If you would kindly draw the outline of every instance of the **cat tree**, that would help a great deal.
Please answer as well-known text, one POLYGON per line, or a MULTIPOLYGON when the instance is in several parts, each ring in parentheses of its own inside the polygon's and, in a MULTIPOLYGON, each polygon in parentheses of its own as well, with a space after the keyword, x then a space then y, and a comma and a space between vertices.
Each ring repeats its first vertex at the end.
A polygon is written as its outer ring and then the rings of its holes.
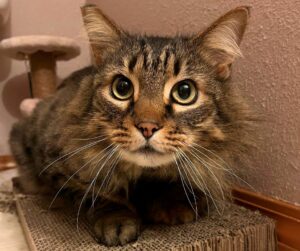
POLYGON ((39 100, 47 97, 55 92, 57 79, 56 72, 56 61, 61 60, 69 60, 79 55, 80 53, 80 48, 74 40, 69 38, 63 37, 39 35, 33 35, 31 36, 22 36, 14 37, 2 40, 0 44, 0 50, 5 54, 11 58, 19 60, 28 60, 30 65, 31 90, 32 96, 36 99, 26 99, 21 103, 20 108, 23 114, 30 113, 35 105, 39 100))

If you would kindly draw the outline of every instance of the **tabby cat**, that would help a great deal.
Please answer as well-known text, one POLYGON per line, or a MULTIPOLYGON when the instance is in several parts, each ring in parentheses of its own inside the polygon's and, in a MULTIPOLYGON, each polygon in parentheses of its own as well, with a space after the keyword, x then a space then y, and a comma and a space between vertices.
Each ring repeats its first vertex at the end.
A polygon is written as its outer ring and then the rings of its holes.
POLYGON ((223 202, 228 198, 229 183, 227 176, 234 174, 228 166, 231 161, 247 150, 251 137, 251 127, 254 122, 252 113, 239 94, 235 84, 231 82, 231 65, 237 57, 241 56, 239 45, 244 33, 249 15, 249 7, 239 7, 230 11, 215 22, 203 32, 188 36, 165 37, 142 35, 133 35, 121 29, 94 5, 82 6, 83 19, 90 43, 93 57, 93 66, 87 67, 74 73, 59 85, 56 94, 40 102, 30 116, 15 124, 12 129, 10 141, 12 151, 20 167, 22 186, 33 192, 46 190, 53 193, 54 201, 60 195, 77 199, 76 208, 79 212, 85 210, 95 236, 98 241, 109 246, 122 245, 137 239, 141 231, 142 224, 149 223, 177 224, 191 222, 211 209, 218 210, 221 214, 223 202))

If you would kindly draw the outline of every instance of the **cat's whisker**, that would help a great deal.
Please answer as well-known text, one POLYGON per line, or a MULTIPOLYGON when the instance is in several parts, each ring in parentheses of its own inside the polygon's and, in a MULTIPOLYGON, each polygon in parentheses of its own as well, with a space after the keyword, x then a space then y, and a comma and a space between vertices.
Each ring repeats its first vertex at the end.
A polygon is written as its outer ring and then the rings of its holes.
MULTIPOLYGON (((178 151, 179 155, 183 158, 181 158, 184 162, 184 164, 189 173, 190 174, 191 165, 186 158, 180 151, 180 149, 178 149, 178 151), (187 165, 189 166, 186 166, 187 165)), ((195 183, 193 184, 197 184, 197 187, 202 191, 204 190, 205 192, 205 188, 202 186, 203 185, 198 183, 200 182, 196 183, 198 182, 194 179, 196 178, 194 177, 191 175, 190 175, 192 179, 192 181, 195 183)))
POLYGON ((83 141, 87 141, 101 138, 101 139, 106 137, 109 135, 107 134, 103 134, 98 136, 87 138, 73 138, 73 140, 83 141))
MULTIPOLYGON (((77 225, 77 229, 78 231, 79 221, 79 217, 80 213, 83 203, 88 195, 88 194, 90 191, 93 185, 97 179, 99 174, 102 169, 99 169, 95 177, 91 182, 89 186, 87 188, 79 205, 79 206, 76 219, 77 225)), ((111 148, 107 154, 106 152, 106 156, 107 156, 112 152, 114 148, 112 150, 111 148)))
POLYGON ((112 163, 110 170, 111 168, 111 173, 109 177, 108 178, 107 186, 106 189, 108 189, 109 184, 112 178, 112 177, 114 170, 118 164, 121 158, 122 153, 120 151, 117 157, 116 157, 113 164, 112 163))
MULTIPOLYGON (((231 170, 228 164, 224 161, 222 162, 228 166, 228 169, 223 166, 219 163, 195 147, 191 145, 183 143, 181 144, 183 144, 189 148, 190 150, 191 151, 196 155, 200 162, 202 161, 206 163, 210 166, 215 169, 218 169, 230 172, 231 170), (215 166, 201 158, 201 160, 197 153, 194 152, 196 151, 200 154, 207 158, 209 160, 213 162, 216 166, 215 166)), ((210 153, 214 153, 211 151, 194 143, 196 145, 210 152, 210 153)), ((216 153, 215 156, 217 156, 216 153)))
POLYGON ((206 164, 209 164, 197 156, 192 150, 192 149, 188 152, 194 157, 205 167, 206 167, 209 172, 213 177, 213 178, 217 184, 221 193, 223 199, 225 199, 225 197, 223 189, 218 179, 214 173, 212 169, 214 169, 210 167, 213 167, 206 164))
POLYGON ((185 182, 180 170, 180 167, 177 161, 176 156, 174 156, 174 160, 175 164, 176 164, 180 179, 181 179, 181 181, 186 197, 192 209, 195 213, 196 216, 197 214, 197 213, 193 206, 192 202, 191 202, 185 187, 185 182))
POLYGON ((191 168, 191 170, 192 170, 196 169, 194 170, 199 174, 195 176, 197 178, 198 182, 199 183, 196 182, 197 185, 198 183, 198 187, 200 189, 205 193, 206 190, 208 192, 210 197, 212 198, 212 194, 211 196, 210 191, 207 186, 203 178, 201 173, 199 171, 195 165, 185 153, 185 152, 180 149, 178 150, 181 150, 181 153, 186 160, 186 161, 190 163, 189 164, 191 168), (202 187, 202 183, 203 185, 205 187, 202 187), (201 181, 199 179, 200 177, 201 181))
POLYGON ((91 162, 98 157, 101 153, 99 153, 88 161, 82 166, 73 173, 64 183, 57 192, 52 200, 50 204, 49 209, 51 208, 54 202, 60 193, 70 180, 85 167, 91 162))
POLYGON ((104 186, 106 182, 107 184, 106 190, 107 189, 111 180, 114 170, 118 163, 120 159, 121 153, 119 153, 117 157, 112 161, 115 162, 111 164, 111 167, 110 167, 108 172, 103 180, 101 185, 98 191, 96 197, 92 199, 92 203, 91 207, 93 207, 101 191, 103 185, 104 186), (108 179, 107 177, 108 175, 108 179))
MULTIPOLYGON (((91 172, 91 176, 92 174, 93 173, 95 168, 98 167, 98 166, 101 161, 102 160, 112 153, 115 148, 115 144, 113 143, 109 145, 109 147, 113 146, 113 148, 111 149, 97 161, 96 165, 94 166, 92 171, 91 172)), ((100 173, 104 165, 102 164, 100 168, 98 170, 96 174, 94 179, 92 181, 93 185, 92 194, 92 201, 94 198, 95 191, 95 187, 97 180, 98 176, 100 173)), ((108 148, 107 146, 106 150, 108 148)))
MULTIPOLYGON (((202 181, 206 188, 206 191, 209 193, 209 197, 213 200, 212 201, 214 204, 217 210, 218 210, 218 208, 215 202, 215 201, 219 201, 213 196, 212 195, 212 194, 208 188, 203 178, 202 179, 202 175, 198 169, 195 165, 190 159, 186 153, 180 149, 182 154, 184 155, 191 165, 191 170, 193 170, 196 174, 197 179, 199 177, 200 177, 202 181)), ((212 172, 210 169, 209 172, 212 172)), ((204 166, 207 168, 209 167, 204 166)), ((204 165, 203 162, 202 165, 204 165)), ((205 190, 203 191, 204 193, 205 191, 205 190)), ((198 161, 201 163, 199 160, 198 161)), ((221 191, 223 191, 222 189, 221 191)))
MULTIPOLYGON (((191 143, 193 144, 189 146, 193 148, 194 148, 194 149, 199 151, 200 150, 193 146, 197 146, 197 147, 202 149, 213 155, 217 158, 222 162, 223 162, 228 169, 231 170, 231 169, 228 163, 218 155, 212 151, 196 143, 191 143)), ((222 169, 224 170, 224 166, 221 165, 214 160, 210 158, 210 157, 206 155, 202 152, 200 153, 202 154, 208 158, 216 164, 222 169)))
MULTIPOLYGON (((229 169, 223 169, 224 171, 228 173, 228 174, 232 176, 238 180, 239 180, 250 188, 254 191, 256 191, 256 190, 253 186, 243 179, 236 174, 233 170, 229 169)), ((201 152, 200 150, 200 154, 203 154, 205 153, 201 153, 201 152)))
MULTIPOLYGON (((96 163, 91 169, 90 171, 90 175, 91 177, 95 169, 103 158, 106 156, 104 154, 96 163)), ((101 152, 102 153, 115 144, 113 143, 111 143, 111 144, 104 148, 101 152)))
MULTIPOLYGON (((111 152, 113 148, 109 150, 107 154, 103 154, 96 163, 93 167, 92 169, 91 167, 90 176, 91 177, 95 169, 99 164, 107 155, 108 154, 111 152)), ((111 144, 102 150, 101 153, 102 153, 111 147, 114 146, 114 143, 111 143, 111 144)), ((95 183, 93 188, 92 195, 92 199, 94 196, 94 191, 95 183)))
MULTIPOLYGON (((109 173, 109 171, 108 171, 105 176, 103 180, 99 189, 98 190, 94 200, 92 202, 92 207, 94 207, 94 205, 98 196, 99 196, 101 190, 104 184, 105 180, 106 180, 109 173)), ((102 164, 101 169, 103 169, 103 168, 106 164, 117 151, 119 147, 120 146, 116 146, 111 153, 107 158, 105 162, 102 164)))
MULTIPOLYGON (((188 152, 195 157, 197 161, 198 160, 201 164, 201 165, 205 167, 212 176, 213 178, 217 184, 221 193, 222 199, 225 200, 225 195, 222 187, 218 179, 214 173, 213 170, 213 166, 209 166, 206 164, 209 164, 201 159, 191 151, 188 152)), ((195 169, 199 172, 196 168, 195 169)))
POLYGON ((99 140, 96 141, 83 146, 76 149, 58 158, 49 164, 40 171, 39 176, 44 172, 50 167, 59 161, 66 157, 67 157, 64 161, 68 160, 69 159, 78 153, 95 145, 105 140, 107 138, 99 140))
POLYGON ((213 162, 221 169, 227 172, 231 175, 233 176, 245 184, 254 191, 256 191, 256 189, 251 185, 243 179, 237 175, 223 159, 215 153, 207 149, 206 148, 195 143, 193 144, 195 145, 202 149, 207 151, 208 152, 212 154, 225 164, 228 167, 226 168, 222 167, 222 165, 218 163, 213 159, 211 158, 207 155, 198 149, 192 146, 189 147, 191 147, 197 151, 199 153, 213 162))
MULTIPOLYGON (((197 221, 198 217, 198 210, 197 199, 195 193, 193 189, 193 187, 190 181, 189 176, 193 179, 193 178, 185 164, 184 159, 183 159, 180 157, 179 160, 182 164, 181 167, 182 165, 182 169, 184 172, 186 177, 189 184, 188 188, 189 187, 190 189, 189 190, 193 197, 194 201, 196 214, 195 217, 197 221), (187 173, 188 171, 189 175, 187 173)), ((177 152, 180 154, 178 156, 181 156, 180 153, 181 152, 177 152)))
POLYGON ((181 142, 181 145, 187 147, 188 149, 192 148, 202 155, 216 164, 216 167, 214 168, 217 168, 221 170, 228 170, 224 167, 226 166, 229 170, 231 170, 230 166, 220 157, 217 154, 210 150, 196 143, 186 144, 188 143, 181 142), (201 151, 197 148, 200 148, 207 151, 208 153, 213 155, 219 159, 219 160, 225 164, 225 166, 220 164, 216 160, 211 158, 206 154, 201 151))
MULTIPOLYGON (((185 168, 183 167, 187 167, 186 166, 184 162, 184 160, 181 155, 180 152, 177 152, 178 162, 180 164, 180 168, 181 166, 183 170, 185 168)), ((193 193, 193 190, 192 190, 190 181, 188 180, 188 176, 185 170, 184 171, 184 172, 189 183, 189 186, 186 182, 184 178, 184 181, 185 185, 186 185, 189 192, 192 193, 193 193)))
MULTIPOLYGON (((79 218, 80 210, 82 206, 82 205, 86 198, 93 184, 93 182, 91 182, 89 186, 87 188, 80 203, 78 211, 76 220, 77 230, 79 230, 79 218)), ((97 177, 93 178, 96 179, 96 178, 97 177)))
POLYGON ((187 162, 189 162, 190 170, 191 171, 194 173, 194 177, 197 179, 197 183, 195 180, 195 185, 197 186, 199 190, 203 192, 206 198, 208 209, 208 215, 209 213, 209 208, 208 197, 210 197, 213 203, 218 210, 216 203, 215 205, 215 200, 205 182, 203 178, 201 173, 199 171, 195 166, 194 164, 184 152, 182 150, 182 155, 185 157, 187 162), (201 181, 199 179, 200 177, 201 181))
MULTIPOLYGON (((184 144, 188 147, 193 149, 191 149, 190 150, 190 154, 191 154, 210 171, 212 170, 210 169, 219 169, 223 170, 227 172, 231 175, 240 180, 246 184, 251 188, 252 188, 252 186, 234 173, 229 167, 225 161, 222 158, 222 162, 228 166, 228 168, 225 168, 219 163, 215 160, 211 158, 206 154, 201 151, 195 147, 191 146, 193 145, 184 144), (199 157, 198 154, 195 152, 196 151, 200 154, 205 157, 209 160, 211 161, 216 165, 211 165, 213 164, 206 161, 205 160, 205 159, 199 157), (194 151, 193 151, 194 148, 195 151, 194 151)), ((221 160, 221 158, 211 151, 207 149, 196 144, 196 145, 206 150, 210 153, 215 155, 214 156, 218 157, 220 158, 217 158, 221 160)), ((217 178, 214 174, 216 182, 219 183, 219 181, 217 181, 217 178)))

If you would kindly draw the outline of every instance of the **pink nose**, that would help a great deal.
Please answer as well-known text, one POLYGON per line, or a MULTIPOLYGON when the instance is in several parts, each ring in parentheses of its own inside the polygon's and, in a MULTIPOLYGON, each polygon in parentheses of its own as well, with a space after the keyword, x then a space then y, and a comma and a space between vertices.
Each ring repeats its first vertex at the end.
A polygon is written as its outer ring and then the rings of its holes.
POLYGON ((150 122, 142 122, 138 124, 137 127, 142 133, 144 137, 148 139, 149 138, 157 131, 160 129, 158 125, 158 124, 150 122))

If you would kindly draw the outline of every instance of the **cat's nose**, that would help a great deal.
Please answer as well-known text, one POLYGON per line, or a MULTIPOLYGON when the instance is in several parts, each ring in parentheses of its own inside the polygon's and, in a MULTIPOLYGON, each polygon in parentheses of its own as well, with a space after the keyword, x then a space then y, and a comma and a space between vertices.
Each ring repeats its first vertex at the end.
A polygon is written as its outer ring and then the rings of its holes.
POLYGON ((136 127, 142 132, 143 136, 147 139, 151 137, 154 133, 160 129, 159 125, 155 123, 151 122, 142 122, 136 125, 136 127))

